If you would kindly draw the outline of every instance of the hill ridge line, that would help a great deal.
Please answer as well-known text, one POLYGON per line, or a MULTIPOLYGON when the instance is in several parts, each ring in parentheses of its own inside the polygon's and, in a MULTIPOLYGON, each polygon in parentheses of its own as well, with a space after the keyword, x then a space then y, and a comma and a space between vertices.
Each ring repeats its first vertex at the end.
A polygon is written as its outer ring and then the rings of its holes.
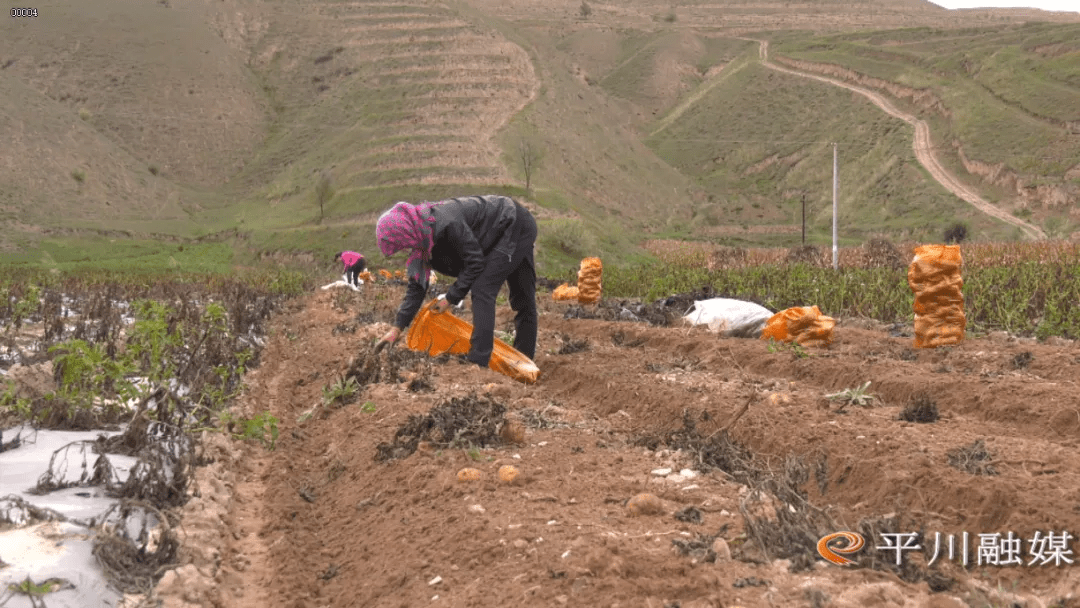
POLYGON ((763 65, 776 71, 811 79, 847 89, 865 96, 890 116, 901 119, 914 127, 915 133, 912 146, 917 159, 936 181, 955 195, 985 214, 1021 229, 1026 236, 1035 240, 1044 240, 1048 237, 1041 229, 1009 214, 990 203, 962 183, 943 166, 932 151, 932 142, 929 126, 926 122, 895 107, 879 93, 824 76, 806 73, 774 64, 768 58, 768 40, 744 38, 759 43, 759 59, 763 65))
POLYGON ((738 59, 727 63, 721 69, 711 80, 703 83, 685 100, 679 104, 660 120, 660 124, 648 136, 652 138, 668 127, 706 94, 733 74, 739 72, 750 63, 744 59, 738 59), (739 64, 732 67, 735 63, 739 64))

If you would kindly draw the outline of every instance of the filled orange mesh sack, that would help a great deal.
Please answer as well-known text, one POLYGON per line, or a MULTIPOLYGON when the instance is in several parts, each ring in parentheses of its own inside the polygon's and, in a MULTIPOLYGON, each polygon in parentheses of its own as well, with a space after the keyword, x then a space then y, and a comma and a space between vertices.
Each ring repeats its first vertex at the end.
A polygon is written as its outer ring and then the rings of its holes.
POLYGON ((761 337, 764 340, 772 339, 784 342, 790 342, 794 341, 803 346, 824 346, 832 343, 833 337, 833 329, 836 323, 834 318, 823 315, 817 305, 805 307, 793 307, 779 312, 768 319, 761 337))
MULTIPOLYGON (((445 353, 466 355, 470 350, 473 326, 467 322, 454 316, 451 312, 439 313, 432 311, 437 300, 432 300, 429 304, 422 308, 416 317, 406 339, 406 345, 409 349, 426 353, 430 356, 436 357, 445 353)), ((533 361, 501 340, 496 338, 492 355, 488 365, 490 369, 527 384, 535 383, 541 372, 533 361)))
POLYGON ((596 257, 582 259, 578 275, 578 301, 583 304, 593 304, 600 300, 601 294, 601 287, 602 265, 601 260, 596 257))
POLYGON ((966 326, 961 274, 962 258, 959 245, 923 245, 915 248, 915 256, 908 270, 908 283, 914 294, 914 344, 917 349, 957 344, 963 340, 966 326))
POLYGON ((393 274, 394 278, 399 279, 404 279, 405 275, 405 271, 403 270, 395 270, 393 274))
POLYGON ((570 286, 566 283, 565 283, 555 288, 552 295, 554 301, 576 301, 579 296, 579 291, 578 287, 570 286))
POLYGON ((373 277, 369 271, 364 271, 358 274, 358 278, 362 280, 366 283, 372 281, 373 277))
POLYGON ((392 275, 388 270, 384 269, 380 269, 378 272, 379 276, 386 280, 390 280, 392 277, 392 275))

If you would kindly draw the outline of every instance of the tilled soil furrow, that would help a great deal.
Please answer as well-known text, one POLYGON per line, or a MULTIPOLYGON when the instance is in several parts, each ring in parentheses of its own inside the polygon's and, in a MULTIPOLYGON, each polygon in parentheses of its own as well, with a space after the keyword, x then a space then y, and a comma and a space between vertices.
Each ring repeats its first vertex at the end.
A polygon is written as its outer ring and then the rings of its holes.
MULTIPOLYGON (((755 498, 749 488, 783 471, 789 457, 800 457, 809 472, 802 489, 810 503, 831 513, 838 525, 853 529, 861 521, 896 514, 913 532, 953 534, 1006 533, 1021 535, 1075 527, 1080 469, 1072 455, 1077 439, 1052 420, 1070 386, 1037 379, 1038 361, 1058 361, 1067 349, 971 339, 951 351, 909 351, 910 338, 890 338, 882 332, 839 326, 832 349, 806 349, 809 358, 756 340, 720 339, 702 330, 649 327, 643 324, 559 318, 565 307, 542 301, 538 383, 530 387, 458 361, 432 362, 431 393, 411 393, 403 383, 363 385, 352 402, 309 412, 357 354, 388 326, 402 288, 373 286, 363 294, 339 296, 346 305, 335 308, 333 295, 321 292, 286 320, 264 355, 264 366, 276 366, 274 392, 259 382, 245 399, 270 406, 280 421, 282 435, 274 452, 264 452, 261 542, 267 547, 265 592, 281 606, 413 606, 434 602, 454 606, 563 605, 804 605, 810 588, 845 608, 873 605, 875 594, 894 593, 926 606, 940 594, 963 597, 974 578, 943 558, 933 570, 954 586, 944 593, 867 568, 844 569, 819 561, 808 571, 790 572, 786 560, 757 563, 741 508, 767 516, 771 508, 795 508, 755 498), (422 443, 402 458, 377 461, 378 445, 391 442, 413 415, 471 395, 495 400, 526 427, 524 443, 485 445, 422 443), (747 448, 761 479, 704 467, 693 452, 670 452, 662 439, 689 423, 706 439, 731 424, 730 437, 747 448), (927 390, 937 409, 926 423, 899 420, 906 396, 927 390), (1019 366, 984 387, 975 373, 934 371, 942 363, 958 368, 984 364, 998 369, 1015 361, 1019 366), (823 397, 866 381, 880 400, 864 407, 823 397), (644 491, 659 497, 659 512, 636 515, 626 500, 644 491), (501 484, 496 475, 504 464, 520 468, 522 483, 501 484), (344 331, 360 311, 381 322, 344 331), (459 481, 458 472, 467 466, 481 471, 479 481, 459 481), (744 416, 734 416, 751 399, 744 416)), ((1063 596, 1080 578, 1060 568, 980 566, 998 580, 1018 580, 1042 599, 1063 596)), ((245 545, 238 539, 222 568, 224 581, 242 581, 248 574, 232 564, 245 545)))

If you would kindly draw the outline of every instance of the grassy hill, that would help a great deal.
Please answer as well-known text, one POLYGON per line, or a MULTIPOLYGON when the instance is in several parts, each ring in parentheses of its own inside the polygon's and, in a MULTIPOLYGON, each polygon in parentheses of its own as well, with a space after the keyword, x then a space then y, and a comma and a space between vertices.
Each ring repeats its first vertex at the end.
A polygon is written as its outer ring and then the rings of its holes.
POLYGON ((831 142, 838 142, 839 220, 846 237, 860 240, 883 234, 919 240, 939 238, 940 227, 954 220, 970 221, 980 232, 1007 236, 972 208, 948 194, 921 169, 911 149, 911 130, 905 123, 887 116, 869 102, 835 87, 811 81, 796 81, 753 63, 740 65, 670 124, 663 125, 647 139, 660 155, 688 175, 696 175, 709 197, 698 209, 703 231, 733 225, 765 225, 791 228, 786 238, 797 231, 801 220, 802 197, 806 198, 808 232, 831 232, 833 152, 831 142), (700 138, 701 131, 709 132, 710 138, 700 138), (762 125, 761 115, 769 116, 768 122, 762 125))
POLYGON ((841 88, 767 70, 760 62, 757 40, 771 39, 774 62, 867 85, 928 121, 948 167, 985 198, 1058 234, 1067 234, 1080 187, 1078 156, 1080 121, 1080 16, 1032 11, 946 11, 924 0, 793 3, 766 0, 728 3, 586 2, 250 0, 53 1, 38 5, 39 18, 0 20, 0 136, 11 148, 0 162, 0 241, 13 263, 76 261, 80 246, 113 258, 193 267, 324 259, 343 247, 373 251, 373 221, 390 203, 492 191, 514 195, 533 208, 541 224, 541 270, 553 273, 597 252, 612 262, 646 258, 638 243, 650 237, 703 239, 723 243, 794 245, 804 196, 812 240, 826 242, 831 228, 832 141, 840 145, 840 219, 845 243, 878 234, 900 239, 938 239, 944 222, 966 221, 978 239, 1012 238, 1013 229, 980 213, 937 184, 913 158, 910 127, 841 88), (331 185, 331 195, 320 209, 314 191, 320 179, 331 185), (531 159, 528 191, 522 151, 531 159), (182 256, 177 241, 190 243, 182 256))
POLYGON ((242 60, 205 25, 205 11, 197 4, 165 7, 167 3, 96 0, 89 2, 44 2, 37 5, 39 17, 26 19, 4 18, 0 23, 0 136, 8 146, 0 167, 0 194, 10 222, 3 231, 9 244, 24 243, 42 228, 87 228, 190 235, 203 229, 197 214, 223 202, 217 189, 261 143, 266 124, 265 100, 242 60))

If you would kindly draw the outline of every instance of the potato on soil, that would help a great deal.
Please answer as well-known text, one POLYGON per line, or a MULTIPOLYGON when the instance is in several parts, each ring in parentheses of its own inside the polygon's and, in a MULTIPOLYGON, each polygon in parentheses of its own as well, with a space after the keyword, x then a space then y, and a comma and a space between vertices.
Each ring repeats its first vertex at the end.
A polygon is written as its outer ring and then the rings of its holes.
POLYGON ((642 493, 633 497, 627 502, 626 507, 628 512, 631 516, 652 515, 656 515, 663 514, 664 510, 662 501, 657 496, 647 493, 642 493))
POLYGON ((502 439, 506 442, 512 444, 524 444, 526 433, 524 424, 516 419, 507 419, 503 425, 500 434, 502 439))
POLYGON ((519 483, 522 479, 520 475, 520 470, 516 467, 512 465, 502 465, 498 471, 498 476, 500 481, 507 484, 514 484, 519 483))
POLYGON ((477 481, 481 479, 482 473, 478 469, 472 468, 463 468, 458 472, 457 477, 459 481, 477 481))

